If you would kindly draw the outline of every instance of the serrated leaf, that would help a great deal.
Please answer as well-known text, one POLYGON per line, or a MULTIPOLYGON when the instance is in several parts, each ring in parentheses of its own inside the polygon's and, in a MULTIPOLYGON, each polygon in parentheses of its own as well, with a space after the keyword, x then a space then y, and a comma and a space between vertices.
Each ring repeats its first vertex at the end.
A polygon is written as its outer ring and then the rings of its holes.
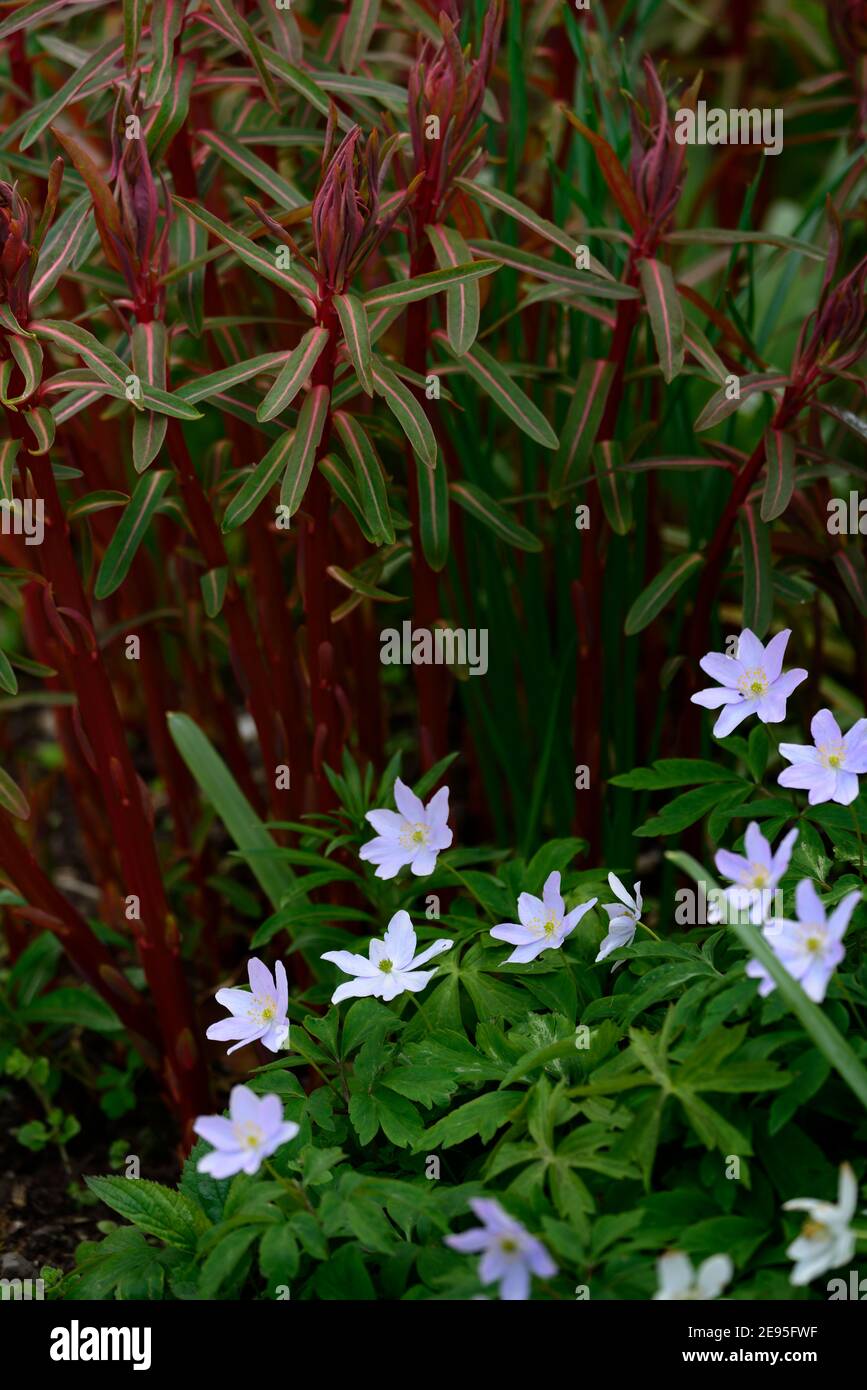
POLYGON ((191 1251, 195 1250, 199 1236, 207 1230, 210 1223, 198 1206, 182 1194, 160 1184, 144 1178, 132 1180, 122 1177, 86 1177, 85 1182, 100 1200, 144 1232, 162 1240, 167 1244, 191 1251))

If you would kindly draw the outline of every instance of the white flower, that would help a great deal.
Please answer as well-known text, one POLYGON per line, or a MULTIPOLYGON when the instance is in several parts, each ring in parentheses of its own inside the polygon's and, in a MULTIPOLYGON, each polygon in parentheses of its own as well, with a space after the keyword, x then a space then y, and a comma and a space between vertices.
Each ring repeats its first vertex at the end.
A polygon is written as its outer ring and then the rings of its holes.
POLYGON ((438 939, 419 954, 415 955, 417 938, 408 913, 402 909, 392 917, 383 939, 372 939, 369 948, 369 958, 344 950, 325 952, 321 958, 337 965, 344 973, 356 977, 335 989, 331 1002, 336 1004, 349 997, 373 996, 389 1001, 406 991, 416 993, 423 989, 436 972, 436 967, 429 971, 420 971, 418 967, 434 957, 450 949, 454 943, 452 939, 438 939))
POLYGON ((809 1214, 800 1234, 787 1249, 786 1254, 796 1263, 790 1278, 791 1285, 804 1286, 823 1272, 848 1263, 855 1255, 856 1237, 849 1224, 856 1210, 858 1191, 857 1183, 851 1166, 846 1162, 840 1166, 837 1204, 817 1199, 796 1199, 784 1203, 784 1210, 803 1210, 809 1214))
POLYGON ((663 1255, 657 1262, 658 1291, 653 1296, 654 1300, 671 1301, 707 1301, 717 1298, 733 1276, 733 1265, 729 1255, 721 1254, 706 1259, 695 1271, 688 1256, 680 1252, 672 1251, 663 1255))
POLYGON ((447 823, 449 787, 442 787, 426 805, 398 778, 395 783, 394 796, 398 811, 376 810, 367 813, 366 818, 378 833, 376 838, 366 843, 360 850, 360 859, 376 864, 376 878, 387 879, 395 877, 401 868, 409 866, 414 875, 428 875, 435 869, 438 851, 451 846, 453 835, 447 823))
MULTIPOLYGON (((715 861, 718 871, 737 886, 726 890, 725 897, 738 914, 743 909, 748 910, 749 920, 756 925, 761 925, 767 917, 772 895, 788 868, 793 848, 799 833, 796 827, 784 837, 775 853, 770 844, 761 832, 756 822, 750 822, 745 833, 746 857, 722 849, 716 854, 715 861)), ((708 907, 708 922, 718 922, 722 916, 722 904, 714 903, 708 907)))
POLYGON ((811 805, 831 801, 848 806, 858 797, 858 774, 867 772, 867 719, 862 718, 843 736, 837 722, 828 709, 822 709, 812 718, 811 729, 815 746, 780 743, 780 753, 793 764, 779 774, 778 781, 781 786, 808 790, 808 800, 811 805))
POLYGON ((482 1253, 478 1274, 482 1285, 498 1283, 500 1300, 523 1301, 529 1298, 532 1273, 545 1279, 556 1275, 557 1267, 542 1242, 529 1234, 521 1223, 509 1216, 496 1200, 476 1197, 469 1202, 474 1213, 483 1224, 456 1235, 444 1237, 445 1244, 462 1253, 482 1253))
POLYGON ((249 1043, 260 1040, 267 1049, 275 1052, 288 1043, 290 1029, 287 1017, 288 991, 286 972, 282 962, 277 961, 274 977, 261 960, 253 957, 248 964, 250 991, 240 988, 223 988, 216 993, 216 1001, 230 1011, 231 1017, 212 1024, 207 1030, 206 1036, 213 1041, 239 1040, 228 1050, 227 1055, 249 1043))
POLYGON ((560 872, 552 872, 544 883, 542 899, 527 893, 521 893, 518 899, 519 923, 503 923, 491 928, 491 936, 515 946, 514 950, 504 963, 527 963, 549 948, 561 948, 566 938, 585 914, 596 904, 596 897, 566 913, 560 890, 560 872))
MULTIPOLYGON (((763 934, 788 973, 799 982, 809 998, 817 1003, 823 1002, 832 973, 845 956, 842 940, 856 905, 862 899, 860 890, 853 890, 840 901, 829 918, 811 880, 804 879, 796 887, 796 908, 799 920, 773 919, 763 928, 763 934)), ((773 979, 760 962, 753 958, 746 967, 747 976, 760 981, 759 993, 764 997, 776 987, 773 979)))
POLYGON ((785 718, 787 699, 808 674, 805 669, 794 668, 782 675, 782 661, 791 630, 780 631, 765 647, 749 629, 744 629, 738 641, 737 657, 733 658, 717 653, 709 653, 702 658, 699 664, 704 671, 721 684, 692 694, 691 701, 712 710, 725 706, 713 729, 714 735, 721 738, 727 736, 748 716, 755 713, 763 723, 779 723, 785 718))
POLYGON ((217 1115, 198 1117, 193 1126, 194 1132, 215 1147, 197 1162, 197 1169, 220 1179, 242 1172, 254 1175, 262 1161, 299 1133, 298 1123, 284 1120, 282 1102, 277 1094, 269 1094, 259 1097, 248 1087, 240 1085, 231 1088, 228 1118, 217 1115))
POLYGON ((601 961, 614 950, 632 943, 639 923, 643 906, 640 881, 635 883, 632 896, 617 876, 611 871, 608 876, 609 886, 619 900, 619 903, 601 905, 609 917, 609 932, 601 944, 596 962, 601 961))

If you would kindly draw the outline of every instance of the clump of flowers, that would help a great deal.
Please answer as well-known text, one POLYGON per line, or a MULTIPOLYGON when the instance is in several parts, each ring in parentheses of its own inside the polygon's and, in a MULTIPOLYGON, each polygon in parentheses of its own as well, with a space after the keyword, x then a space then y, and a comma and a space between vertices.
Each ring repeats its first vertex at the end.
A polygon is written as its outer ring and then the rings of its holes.
MULTIPOLYGON (((828 916, 812 882, 806 878, 798 884, 796 891, 797 920, 773 919, 764 927, 764 934, 774 952, 789 974, 800 983, 808 997, 817 1003, 823 1001, 833 972, 845 955, 842 939, 861 894, 857 889, 846 895, 828 916)), ((775 982, 759 960, 751 960, 746 967, 747 975, 760 981, 759 993, 764 996, 773 991, 775 982)))

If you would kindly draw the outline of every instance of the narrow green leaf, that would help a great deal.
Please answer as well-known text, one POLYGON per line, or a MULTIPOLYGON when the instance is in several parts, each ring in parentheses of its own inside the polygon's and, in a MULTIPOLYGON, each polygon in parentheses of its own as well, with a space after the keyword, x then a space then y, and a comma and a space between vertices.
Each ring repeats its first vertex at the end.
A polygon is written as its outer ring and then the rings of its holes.
POLYGON ((323 327, 316 325, 303 336, 282 367, 273 385, 257 409, 257 420, 268 421, 279 415, 289 406, 308 379, 329 338, 328 331, 323 327))
POLYGON ((664 380, 668 383, 682 370, 684 357, 684 314, 670 266, 654 259, 642 259, 639 264, 641 284, 664 380))
POLYGON ((349 355, 359 381, 367 395, 372 397, 374 392, 372 374, 372 359, 370 337, 366 311, 360 300, 351 294, 335 295, 334 302, 349 355))
POLYGON ((30 807, 26 798, 12 778, 4 769, 0 767, 0 807, 15 818, 25 820, 29 819, 30 813, 30 807))
POLYGON ((765 432, 766 478, 761 504, 761 520, 767 523, 782 515, 789 504, 795 485, 795 443, 791 436, 783 432, 770 428, 765 432))
POLYGON ((409 389, 378 355, 374 354, 372 371, 375 391, 382 397, 404 432, 414 452, 428 468, 435 469, 437 461, 437 447, 432 428, 422 408, 409 389))
POLYGON ((281 485, 280 500, 282 505, 286 506, 290 517, 296 513, 301 504, 312 470, 328 413, 330 393, 326 386, 316 386, 310 390, 301 408, 281 485))
MULTIPOLYGON (((446 296, 446 319, 448 338, 453 351, 460 357, 472 346, 478 332, 480 313, 480 293, 477 281, 465 281, 449 289, 446 296)), ((457 231, 440 223, 427 226, 425 230, 441 269, 456 268, 471 261, 471 252, 463 238, 457 231)))
MULTIPOLYGON (((132 342, 132 356, 134 371, 147 386, 164 389, 166 381, 167 332, 164 322, 154 320, 148 323, 139 323, 134 328, 132 342)), ((158 455, 165 438, 168 422, 167 415, 150 409, 134 416, 132 446, 134 468, 137 473, 143 473, 158 455)))
POLYGON ((222 609, 226 591, 228 578, 228 569, 225 565, 207 571, 200 579, 200 584, 205 610, 208 617, 214 619, 222 609))
POLYGON ((499 262, 494 260, 480 260, 451 268, 430 272, 402 281, 397 281, 367 292, 363 297, 364 308, 370 313, 381 308, 389 308, 419 300, 458 285, 474 281, 499 269, 499 262))
POLYGON ((312 317, 315 312, 315 285, 308 273, 298 269, 282 269, 277 266, 275 258, 263 247, 224 223, 200 206, 175 196, 172 200, 179 208, 193 218, 236 253, 243 262, 258 273, 292 295, 303 311, 312 317))
POLYGON ((150 27, 153 57, 144 97, 145 106, 151 107, 161 102, 171 82, 174 43, 181 31, 184 13, 184 5, 181 0, 153 0, 150 27))
POLYGON ((348 18, 341 37, 341 64, 345 72, 350 73, 354 72, 367 50, 378 19, 381 0, 352 0, 348 18))
POLYGON ((769 626, 773 611, 773 592, 770 538, 767 526, 761 521, 752 505, 746 503, 741 509, 739 528, 743 561, 743 624, 761 639, 769 626))
POLYGON ((449 490, 456 502, 499 537, 515 548, 529 552, 538 552, 542 550, 542 542, 525 528, 515 521, 509 511, 474 484, 464 481, 450 483, 449 490))
POLYGON ((645 629, 703 563, 703 555, 696 553, 676 557, 665 566, 642 592, 630 607, 624 626, 625 635, 631 637, 645 629))
POLYGON ((334 424, 355 471, 358 495, 371 532, 380 541, 390 544, 394 542, 395 536, 388 503, 386 484, 381 464, 374 447, 359 420, 341 411, 336 411, 333 417, 334 424))
POLYGON ((227 532, 243 524, 255 511, 285 469, 294 436, 294 431, 287 431, 279 437, 249 475, 227 507, 222 523, 222 532, 227 532))
MULTIPOLYGON (((494 357, 476 343, 461 356, 460 361, 464 369, 518 427, 534 441, 547 448, 558 448, 557 436, 546 419, 494 357)), ((435 340, 441 342, 453 354, 446 335, 438 330, 432 335, 435 340)))
POLYGON ((172 479, 171 471, 166 470, 149 473, 141 477, 104 554, 95 585, 95 597, 99 600, 106 598, 120 586, 129 570, 136 552, 144 537, 148 526, 172 479))
POLYGON ((572 395, 549 479, 548 495, 552 506, 557 508, 564 500, 563 496, 585 473, 605 406, 614 373, 614 364, 606 360, 584 359, 572 395))
POLYGON ((602 441, 594 446, 593 457, 600 498, 605 514, 612 529, 619 535, 626 535, 631 528, 633 516, 632 511, 631 480, 622 470, 622 449, 617 441, 602 441))
POLYGON ((448 480, 445 459, 439 458, 437 468, 416 470, 416 482, 419 511, 419 528, 423 554, 430 568, 437 573, 444 568, 449 555, 449 499, 448 480))

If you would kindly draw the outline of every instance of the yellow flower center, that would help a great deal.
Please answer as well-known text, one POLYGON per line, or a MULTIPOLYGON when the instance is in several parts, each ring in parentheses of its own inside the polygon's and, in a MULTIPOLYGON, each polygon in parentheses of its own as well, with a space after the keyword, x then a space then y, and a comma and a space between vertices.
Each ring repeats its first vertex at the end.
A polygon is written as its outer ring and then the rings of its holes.
POLYGON ((816 952, 822 948, 823 942, 822 937, 815 935, 807 937, 805 944, 807 951, 816 952))
POLYGON ((831 769, 838 770, 842 767, 844 755, 844 751, 842 743, 836 743, 834 744, 827 744, 817 745, 817 750, 819 754, 821 764, 826 767, 831 769))
POLYGON ((379 962, 378 968, 384 973, 390 973, 393 968, 393 962, 388 959, 384 959, 379 962))
POLYGON ((262 1142, 264 1137, 263 1132, 259 1126, 252 1122, 245 1122, 244 1124, 235 1126, 235 1132, 239 1142, 242 1146, 254 1149, 258 1147, 262 1142))
POLYGON ((744 672, 738 682, 738 689, 745 698, 757 698, 766 694, 769 686, 769 681, 765 671, 761 668, 752 668, 744 672))
POLYGON ((427 845, 429 837, 429 828, 423 823, 415 823, 407 826, 400 834, 400 842, 406 848, 412 848, 427 845))
POLYGON ((553 919, 549 919, 544 925, 543 929, 546 936, 553 936, 557 930, 557 922, 553 919))
POLYGON ((518 1243, 511 1237, 502 1237, 499 1242, 501 1251, 507 1254, 515 1254, 518 1250, 518 1243))
POLYGON ((802 1235, 809 1239, 823 1239, 827 1233, 827 1227, 823 1224, 811 1219, 806 1221, 802 1229, 802 1235))

